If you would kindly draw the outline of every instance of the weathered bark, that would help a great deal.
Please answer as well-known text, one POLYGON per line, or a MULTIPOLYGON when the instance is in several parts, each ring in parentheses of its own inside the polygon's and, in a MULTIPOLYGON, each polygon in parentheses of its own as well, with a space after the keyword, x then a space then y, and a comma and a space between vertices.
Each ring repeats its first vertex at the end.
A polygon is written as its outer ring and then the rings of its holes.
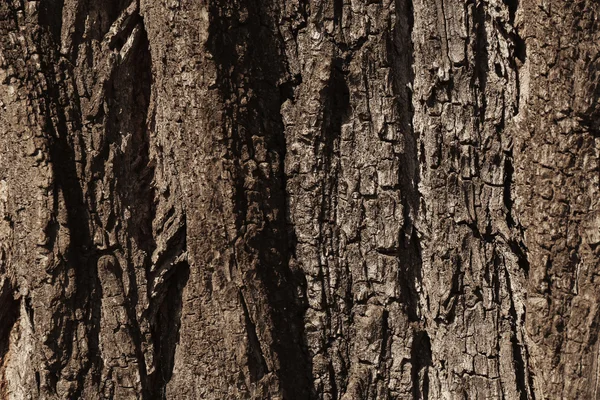
POLYGON ((600 256, 600 4, 595 0, 452 0, 228 0, 201 1, 169 0, 10 0, 0 2, 0 375, 0 397, 10 399, 186 399, 423 399, 504 398, 508 399, 599 398, 600 256))

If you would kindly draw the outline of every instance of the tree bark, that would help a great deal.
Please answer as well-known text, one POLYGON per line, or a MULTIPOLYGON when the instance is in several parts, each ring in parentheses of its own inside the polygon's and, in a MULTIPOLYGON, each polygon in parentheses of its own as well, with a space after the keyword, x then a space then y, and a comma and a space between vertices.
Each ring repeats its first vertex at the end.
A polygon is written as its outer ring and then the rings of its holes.
POLYGON ((600 4, 597 0, 160 0, 9 0, 0 2, 0 370, 1 399, 512 399, 599 398, 600 250, 600 4))

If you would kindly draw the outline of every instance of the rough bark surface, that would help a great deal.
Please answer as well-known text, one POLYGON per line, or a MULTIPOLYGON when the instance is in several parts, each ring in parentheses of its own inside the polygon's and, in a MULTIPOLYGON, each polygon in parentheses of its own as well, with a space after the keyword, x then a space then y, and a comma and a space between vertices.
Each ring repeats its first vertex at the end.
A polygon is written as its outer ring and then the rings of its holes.
POLYGON ((519 399, 600 399, 600 2, 594 0, 46 0, 4 0, 0 6, 0 399, 519 399))

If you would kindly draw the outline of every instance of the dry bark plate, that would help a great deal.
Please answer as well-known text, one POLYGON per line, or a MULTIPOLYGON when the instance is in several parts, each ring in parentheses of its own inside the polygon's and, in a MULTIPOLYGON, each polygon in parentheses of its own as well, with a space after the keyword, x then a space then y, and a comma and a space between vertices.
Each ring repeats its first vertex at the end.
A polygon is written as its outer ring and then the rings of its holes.
POLYGON ((521 399, 599 399, 600 265, 600 2, 594 0, 153 0, 1 0, 0 5, 0 399, 521 399))

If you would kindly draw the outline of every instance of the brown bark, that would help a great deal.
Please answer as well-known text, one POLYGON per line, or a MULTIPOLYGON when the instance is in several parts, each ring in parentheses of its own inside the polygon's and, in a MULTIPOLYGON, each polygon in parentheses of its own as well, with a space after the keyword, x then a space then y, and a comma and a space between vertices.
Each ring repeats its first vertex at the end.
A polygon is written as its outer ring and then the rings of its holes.
POLYGON ((509 399, 598 398, 600 229, 600 64, 600 3, 594 0, 376 0, 217 0, 213 1, 151 0, 13 0, 0 2, 0 361, 0 397, 10 399, 423 399, 502 398, 509 399))

